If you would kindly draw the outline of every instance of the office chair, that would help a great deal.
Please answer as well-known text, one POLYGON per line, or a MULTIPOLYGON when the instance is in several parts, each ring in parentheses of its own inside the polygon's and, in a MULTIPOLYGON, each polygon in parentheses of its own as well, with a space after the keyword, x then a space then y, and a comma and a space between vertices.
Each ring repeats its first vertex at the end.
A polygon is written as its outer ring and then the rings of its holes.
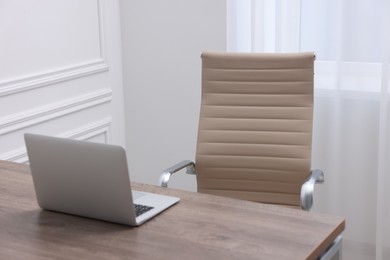
MULTIPOLYGON (((267 54, 243 53, 203 52, 201 56, 202 60, 202 93, 195 162, 188 160, 180 162, 162 172, 159 179, 159 186, 166 187, 172 174, 186 168, 187 173, 196 175, 198 192, 224 196, 246 200, 301 208, 308 211, 312 209, 314 188, 315 184, 324 182, 324 173, 320 170, 311 170, 311 152, 313 119, 314 53, 267 54)), ((339 236, 319 259, 341 259, 342 236, 339 236)))
POLYGON ((321 170, 310 170, 313 114, 313 103, 314 53, 301 53, 279 54, 205 52, 201 54, 202 62, 202 94, 195 164, 191 161, 183 161, 163 171, 158 182, 161 186, 166 187, 172 174, 184 168, 191 174, 196 174, 198 192, 225 196, 258 202, 298 207, 307 210, 312 209, 314 184, 325 181, 321 170))

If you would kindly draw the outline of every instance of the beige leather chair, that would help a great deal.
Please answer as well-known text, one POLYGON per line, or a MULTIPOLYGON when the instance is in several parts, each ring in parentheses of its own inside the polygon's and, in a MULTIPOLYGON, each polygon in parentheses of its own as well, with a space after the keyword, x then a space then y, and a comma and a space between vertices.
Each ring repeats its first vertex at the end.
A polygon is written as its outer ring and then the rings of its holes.
MULTIPOLYGON (((203 52, 202 57, 202 93, 196 157, 196 175, 198 192, 220 195, 258 202, 300 207, 308 211, 312 208, 314 183, 323 181, 323 173, 319 170, 310 171, 311 155, 313 112, 314 53, 268 54, 212 52, 203 52)), ((195 163, 191 161, 183 161, 169 168, 161 174, 159 182, 161 186, 167 187, 170 175, 186 167, 188 173, 195 174, 195 163)))
MULTIPOLYGON (((300 207, 305 210, 311 210, 313 203, 313 192, 315 183, 324 182, 324 176, 322 170, 311 170, 311 155, 313 116, 313 105, 314 53, 268 54, 203 52, 202 57, 202 94, 197 146, 195 163, 189 160, 181 162, 163 171, 159 179, 159 185, 166 187, 172 174, 185 168, 189 174, 196 174, 198 192, 225 196, 258 202, 300 207)), ((342 238, 340 235, 319 259, 341 259, 342 238)))

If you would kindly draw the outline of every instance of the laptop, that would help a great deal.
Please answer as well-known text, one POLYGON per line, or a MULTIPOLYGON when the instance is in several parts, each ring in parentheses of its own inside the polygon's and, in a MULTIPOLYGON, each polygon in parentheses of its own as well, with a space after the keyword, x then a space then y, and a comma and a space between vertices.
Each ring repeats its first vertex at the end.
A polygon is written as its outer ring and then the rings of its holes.
POLYGON ((138 226, 178 202, 180 198, 131 190, 125 149, 120 146, 104 144, 31 134, 24 134, 38 206, 44 209, 107 221, 132 226, 138 226))

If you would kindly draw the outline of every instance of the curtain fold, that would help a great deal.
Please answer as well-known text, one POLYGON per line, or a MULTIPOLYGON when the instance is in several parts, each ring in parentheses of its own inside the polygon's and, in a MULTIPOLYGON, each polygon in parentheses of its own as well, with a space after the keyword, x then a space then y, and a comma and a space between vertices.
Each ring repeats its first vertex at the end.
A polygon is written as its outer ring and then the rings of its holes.
POLYGON ((315 210, 328 213, 345 216, 347 220, 347 228, 344 235, 346 241, 350 241, 358 247, 366 247, 369 257, 375 255, 377 259, 390 259, 390 133, 389 79, 390 43, 390 1, 386 0, 300 0, 228 0, 228 51, 261 52, 285 52, 312 51, 316 52, 315 75, 315 101, 312 167, 325 170, 325 184, 316 186, 315 210))

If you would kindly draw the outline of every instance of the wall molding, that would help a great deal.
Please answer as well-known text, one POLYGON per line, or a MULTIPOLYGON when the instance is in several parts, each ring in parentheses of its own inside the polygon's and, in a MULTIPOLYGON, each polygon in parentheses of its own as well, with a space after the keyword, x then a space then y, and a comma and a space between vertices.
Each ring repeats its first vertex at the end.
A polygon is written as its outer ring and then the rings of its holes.
POLYGON ((80 111, 99 105, 106 103, 111 102, 112 98, 112 90, 109 88, 104 89, 93 92, 55 103, 36 108, 7 116, 0 119, 0 135, 6 134, 34 125, 50 120, 76 112, 80 111))
POLYGON ((24 163, 28 162, 27 151, 26 153, 26 148, 19 148, 6 153, 1 154, 0 156, 0 160, 12 161, 13 162, 24 163))
POLYGON ((101 0, 97 0, 97 5, 98 19, 97 23, 99 34, 99 56, 94 60, 76 64, 64 67, 32 74, 21 76, 6 80, 0 81, 0 97, 14 94, 58 83, 63 82, 90 75, 105 72, 109 70, 106 58, 106 51, 105 34, 104 30, 105 26, 104 19, 104 2, 101 0))
MULTIPOLYGON (((58 137, 66 138, 71 139, 81 140, 85 141, 89 139, 103 134, 105 137, 105 143, 109 143, 110 139, 111 131, 112 118, 109 117, 83 126, 68 132, 58 135, 58 137)), ((28 163, 28 158, 26 148, 22 147, 2 154, 0 156, 0 160, 4 160, 21 163, 28 163)))
POLYGON ((106 47, 106 43, 105 38, 106 40, 105 29, 105 22, 104 9, 105 9, 103 0, 97 0, 98 16, 99 35, 100 51, 100 55, 101 59, 105 60, 107 64, 106 47))
POLYGON ((105 136, 104 144, 105 143, 109 143, 111 134, 110 127, 112 123, 112 119, 113 118, 109 117, 89 124, 71 131, 61 134, 59 137, 78 140, 87 140, 102 134, 106 135, 105 136))
POLYGON ((39 74, 16 78, 11 80, 0 82, 0 97, 1 97, 37 88, 78 78, 93 74, 100 73, 108 70, 108 66, 102 58, 98 60, 89 62, 83 64, 75 65, 70 67, 54 70, 48 71, 39 74))

